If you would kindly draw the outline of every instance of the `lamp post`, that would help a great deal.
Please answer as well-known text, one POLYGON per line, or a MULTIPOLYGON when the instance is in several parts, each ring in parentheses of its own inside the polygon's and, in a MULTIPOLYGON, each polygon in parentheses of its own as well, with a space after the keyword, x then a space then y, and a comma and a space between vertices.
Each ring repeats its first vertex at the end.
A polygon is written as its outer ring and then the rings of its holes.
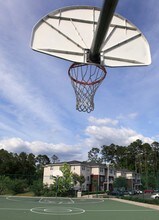
POLYGON ((110 163, 106 163, 107 169, 107 191, 109 191, 109 178, 110 168, 109 164, 110 166, 110 163))
POLYGON ((56 199, 58 195, 58 180, 59 176, 56 176, 56 199))

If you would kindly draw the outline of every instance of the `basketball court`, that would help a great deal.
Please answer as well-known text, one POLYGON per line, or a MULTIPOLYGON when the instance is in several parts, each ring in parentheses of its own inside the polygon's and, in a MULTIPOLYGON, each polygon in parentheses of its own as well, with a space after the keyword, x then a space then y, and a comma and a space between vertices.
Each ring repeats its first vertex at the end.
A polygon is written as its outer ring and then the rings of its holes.
POLYGON ((114 201, 110 199, 97 199, 99 198, 89 199, 64 198, 42 197, 17 197, 11 196, 5 197, 0 197, 0 219, 5 220, 12 220, 10 219, 19 220, 36 220, 36 219, 40 220, 44 219, 47 220, 51 219, 58 220, 74 220, 72 219, 81 220, 94 220, 98 219, 103 220, 107 219, 120 220, 151 220, 158 220, 159 216, 159 210, 152 209, 130 204, 117 201, 114 201))

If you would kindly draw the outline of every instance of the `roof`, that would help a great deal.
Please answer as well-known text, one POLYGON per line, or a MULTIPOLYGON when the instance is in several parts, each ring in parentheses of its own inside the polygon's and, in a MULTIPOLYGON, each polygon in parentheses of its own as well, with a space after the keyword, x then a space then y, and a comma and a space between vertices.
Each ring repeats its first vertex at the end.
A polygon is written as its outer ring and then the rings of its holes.
POLYGON ((104 164, 93 162, 81 161, 73 160, 71 161, 66 161, 55 163, 47 164, 46 167, 49 166, 59 166, 65 164, 65 163, 71 165, 82 165, 92 167, 103 167, 103 168, 107 166, 104 164))

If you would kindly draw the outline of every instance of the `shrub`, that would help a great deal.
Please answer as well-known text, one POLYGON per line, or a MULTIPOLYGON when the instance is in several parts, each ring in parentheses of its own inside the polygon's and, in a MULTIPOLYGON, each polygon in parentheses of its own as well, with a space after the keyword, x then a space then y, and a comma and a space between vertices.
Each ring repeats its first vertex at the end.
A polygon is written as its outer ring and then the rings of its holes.
POLYGON ((9 187, 8 188, 15 194, 20 193, 24 193, 28 187, 27 181, 22 179, 13 179, 15 180, 11 180, 10 183, 9 187))
POLYGON ((150 204, 159 205, 159 200, 155 199, 149 199, 134 197, 130 196, 124 197, 125 196, 121 197, 122 199, 134 201, 144 203, 150 204))

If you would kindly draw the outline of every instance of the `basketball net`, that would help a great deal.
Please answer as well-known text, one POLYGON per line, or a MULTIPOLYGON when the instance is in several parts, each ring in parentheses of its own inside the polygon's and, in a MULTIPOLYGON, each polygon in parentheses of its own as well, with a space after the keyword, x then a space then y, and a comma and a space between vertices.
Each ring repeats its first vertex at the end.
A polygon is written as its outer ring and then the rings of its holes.
POLYGON ((81 112, 87 112, 89 113, 94 110, 94 97, 97 89, 100 85, 104 79, 107 73, 105 67, 99 64, 95 64, 93 63, 89 64, 73 63, 70 67, 68 71, 69 76, 71 80, 72 85, 74 89, 76 97, 76 109, 81 112))

